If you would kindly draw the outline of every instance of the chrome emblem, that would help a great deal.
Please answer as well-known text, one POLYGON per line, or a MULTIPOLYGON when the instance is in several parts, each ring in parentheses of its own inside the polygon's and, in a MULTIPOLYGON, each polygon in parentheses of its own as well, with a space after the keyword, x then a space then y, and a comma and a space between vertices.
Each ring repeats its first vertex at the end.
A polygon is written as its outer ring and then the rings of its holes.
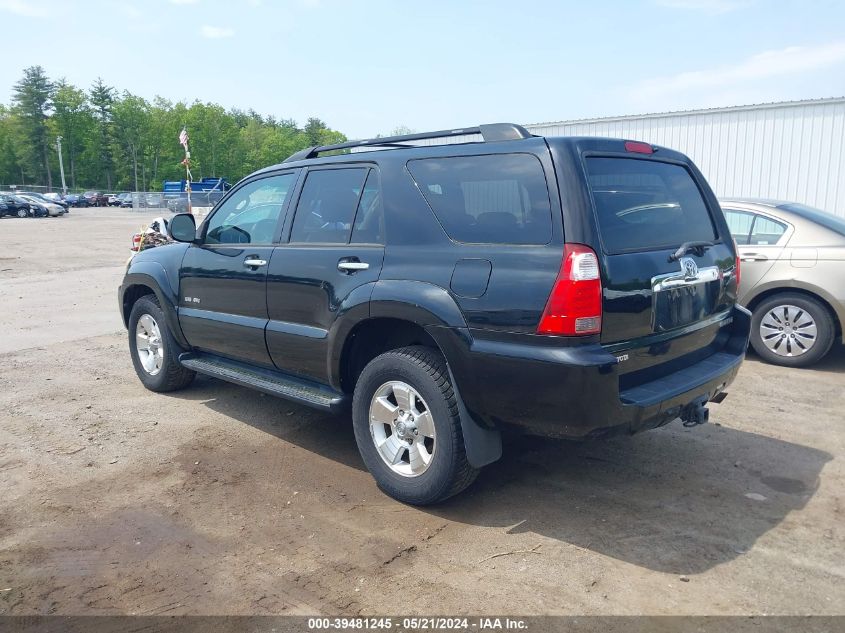
POLYGON ((681 271, 683 272, 685 280, 692 280, 697 279, 699 272, 698 266, 694 260, 690 258, 680 258, 679 262, 681 267, 681 271))

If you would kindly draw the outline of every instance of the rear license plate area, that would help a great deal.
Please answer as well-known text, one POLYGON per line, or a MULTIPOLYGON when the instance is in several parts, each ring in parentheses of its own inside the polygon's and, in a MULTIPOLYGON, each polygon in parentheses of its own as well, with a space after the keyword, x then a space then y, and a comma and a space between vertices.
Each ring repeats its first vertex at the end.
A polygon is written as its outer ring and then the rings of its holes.
POLYGON ((718 283, 710 282, 676 286, 662 290, 653 293, 653 332, 659 332, 671 330, 703 319, 713 313, 717 297, 718 283))

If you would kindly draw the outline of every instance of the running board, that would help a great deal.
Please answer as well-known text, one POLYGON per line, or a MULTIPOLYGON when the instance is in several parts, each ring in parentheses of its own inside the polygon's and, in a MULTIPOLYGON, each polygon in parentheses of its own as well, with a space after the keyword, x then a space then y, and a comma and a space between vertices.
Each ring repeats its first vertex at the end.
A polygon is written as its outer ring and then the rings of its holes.
POLYGON ((213 355, 188 352, 180 355, 179 360, 183 366, 194 371, 229 382, 254 389, 275 396, 287 399, 318 409, 334 413, 340 413, 348 403, 348 396, 321 384, 288 375, 279 371, 255 367, 244 363, 213 355))

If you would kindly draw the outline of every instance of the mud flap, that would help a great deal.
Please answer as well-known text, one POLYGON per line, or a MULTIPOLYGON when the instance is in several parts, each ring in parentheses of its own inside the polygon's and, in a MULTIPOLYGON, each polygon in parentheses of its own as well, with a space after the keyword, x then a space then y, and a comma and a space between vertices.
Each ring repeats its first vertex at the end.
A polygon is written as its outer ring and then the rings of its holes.
POLYGON ((500 459, 502 455, 502 441, 500 431, 484 427, 474 420, 467 410, 458 389, 450 367, 448 367, 449 377, 454 391, 459 412, 467 459, 470 465, 475 468, 480 468, 500 459))

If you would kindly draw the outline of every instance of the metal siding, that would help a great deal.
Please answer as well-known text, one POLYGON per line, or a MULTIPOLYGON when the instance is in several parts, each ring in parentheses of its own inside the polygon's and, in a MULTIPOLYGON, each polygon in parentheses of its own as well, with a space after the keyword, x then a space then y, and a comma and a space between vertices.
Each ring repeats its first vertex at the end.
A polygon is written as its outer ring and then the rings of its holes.
POLYGON ((772 198, 801 202, 845 217, 845 149, 845 98, 724 109, 577 121, 545 123, 525 126, 534 133, 549 136, 605 136, 640 140, 676 149, 690 156, 707 178, 717 195, 772 198))

